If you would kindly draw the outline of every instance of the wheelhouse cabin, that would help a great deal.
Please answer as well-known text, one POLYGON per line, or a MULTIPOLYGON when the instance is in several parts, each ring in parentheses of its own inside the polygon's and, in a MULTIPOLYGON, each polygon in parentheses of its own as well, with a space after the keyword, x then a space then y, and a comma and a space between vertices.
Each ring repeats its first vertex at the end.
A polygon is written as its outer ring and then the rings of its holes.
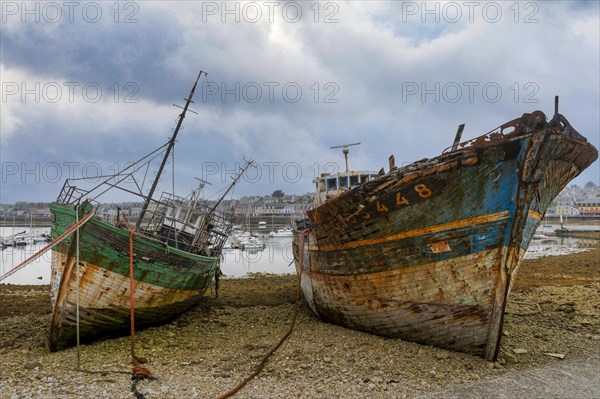
POLYGON ((348 171, 334 174, 324 173, 313 181, 316 186, 315 206, 321 204, 347 191, 376 178, 378 176, 378 172, 374 171, 348 171))

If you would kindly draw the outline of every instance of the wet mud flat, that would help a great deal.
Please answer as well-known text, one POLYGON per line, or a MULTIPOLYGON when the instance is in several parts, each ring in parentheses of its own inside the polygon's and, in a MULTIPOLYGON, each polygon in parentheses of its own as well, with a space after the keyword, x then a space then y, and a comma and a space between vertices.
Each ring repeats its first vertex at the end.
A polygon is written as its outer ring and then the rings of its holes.
MULTIPOLYGON (((586 252, 524 261, 508 305, 501 351, 497 362, 491 363, 477 357, 393 339, 388 339, 342 328, 318 320, 301 300, 294 332, 268 362, 264 370, 235 396, 239 398, 392 398, 411 397, 542 365, 587 356, 600 353, 600 245, 586 252)), ((289 329, 296 307, 296 276, 255 275, 248 278, 222 279, 218 300, 211 296, 201 305, 167 325, 145 329, 136 334, 136 352, 149 360, 145 367, 159 380, 139 382, 138 389, 147 398, 215 398, 227 391, 252 372, 263 356, 289 329)), ((46 337, 50 320, 49 290, 47 286, 0 285, 0 398, 132 398, 128 336, 80 346, 81 371, 77 370, 77 352, 75 348, 52 354, 46 349, 46 337)))

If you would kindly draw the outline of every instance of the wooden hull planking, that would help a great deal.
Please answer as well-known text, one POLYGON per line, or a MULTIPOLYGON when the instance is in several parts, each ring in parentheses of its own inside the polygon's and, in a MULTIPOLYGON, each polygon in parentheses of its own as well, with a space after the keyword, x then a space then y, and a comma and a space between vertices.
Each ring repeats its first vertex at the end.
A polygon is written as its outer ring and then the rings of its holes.
MULTIPOLYGON (((53 310, 49 339, 51 351, 59 350, 74 344, 76 339, 77 311, 77 296, 79 296, 79 315, 80 335, 83 342, 103 337, 128 333, 130 325, 129 232, 93 218, 80 232, 79 257, 79 287, 77 286, 76 249, 76 234, 61 244, 52 253, 51 291, 53 310)), ((137 328, 164 323, 189 309, 199 302, 212 280, 218 265, 218 259, 194 255, 173 249, 137 234, 134 238, 134 287, 135 323, 137 328)), ((54 238, 75 222, 75 211, 67 206, 54 204, 51 208, 55 215, 52 233, 54 238)))
POLYGON ((294 237, 294 255, 304 294, 312 310, 321 318, 333 323, 379 335, 393 337, 479 355, 495 361, 499 349, 506 302, 520 264, 534 232, 553 198, 577 175, 597 158, 597 150, 586 142, 549 128, 467 148, 392 171, 316 207, 308 213, 311 224, 310 233, 296 231, 294 237))

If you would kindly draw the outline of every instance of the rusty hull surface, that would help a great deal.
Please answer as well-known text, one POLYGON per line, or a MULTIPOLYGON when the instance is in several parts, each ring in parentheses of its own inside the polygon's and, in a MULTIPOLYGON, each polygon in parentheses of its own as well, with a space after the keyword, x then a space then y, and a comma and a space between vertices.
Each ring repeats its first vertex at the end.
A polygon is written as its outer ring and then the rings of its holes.
POLYGON ((542 112, 536 111, 503 125, 497 131, 463 144, 460 149, 392 171, 316 207, 309 212, 310 230, 296 230, 294 236, 294 255, 304 294, 313 311, 324 320, 358 330, 479 355, 489 360, 496 360, 500 344, 505 306, 512 284, 531 238, 553 198, 576 176, 597 158, 597 150, 564 121, 546 123, 542 112))

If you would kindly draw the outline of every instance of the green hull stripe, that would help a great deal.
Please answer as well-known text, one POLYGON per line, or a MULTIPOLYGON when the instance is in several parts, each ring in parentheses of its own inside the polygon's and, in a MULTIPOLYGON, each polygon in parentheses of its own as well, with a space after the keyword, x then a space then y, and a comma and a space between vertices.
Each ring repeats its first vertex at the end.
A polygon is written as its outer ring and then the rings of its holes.
MULTIPOLYGON (((218 266, 219 258, 195 255, 169 247, 162 243, 151 240, 141 235, 135 235, 134 240, 134 251, 135 255, 134 272, 135 280, 162 287, 181 290, 205 290, 210 284, 218 266)), ((80 237, 80 259, 115 273, 125 276, 129 276, 129 231, 114 226, 98 219, 92 219, 86 224, 80 237)), ((75 223, 76 216, 73 208, 59 204, 51 204, 51 210, 55 217, 51 234, 55 238, 75 223)), ((56 247, 57 251, 67 255, 72 241, 76 238, 75 234, 56 247)))

